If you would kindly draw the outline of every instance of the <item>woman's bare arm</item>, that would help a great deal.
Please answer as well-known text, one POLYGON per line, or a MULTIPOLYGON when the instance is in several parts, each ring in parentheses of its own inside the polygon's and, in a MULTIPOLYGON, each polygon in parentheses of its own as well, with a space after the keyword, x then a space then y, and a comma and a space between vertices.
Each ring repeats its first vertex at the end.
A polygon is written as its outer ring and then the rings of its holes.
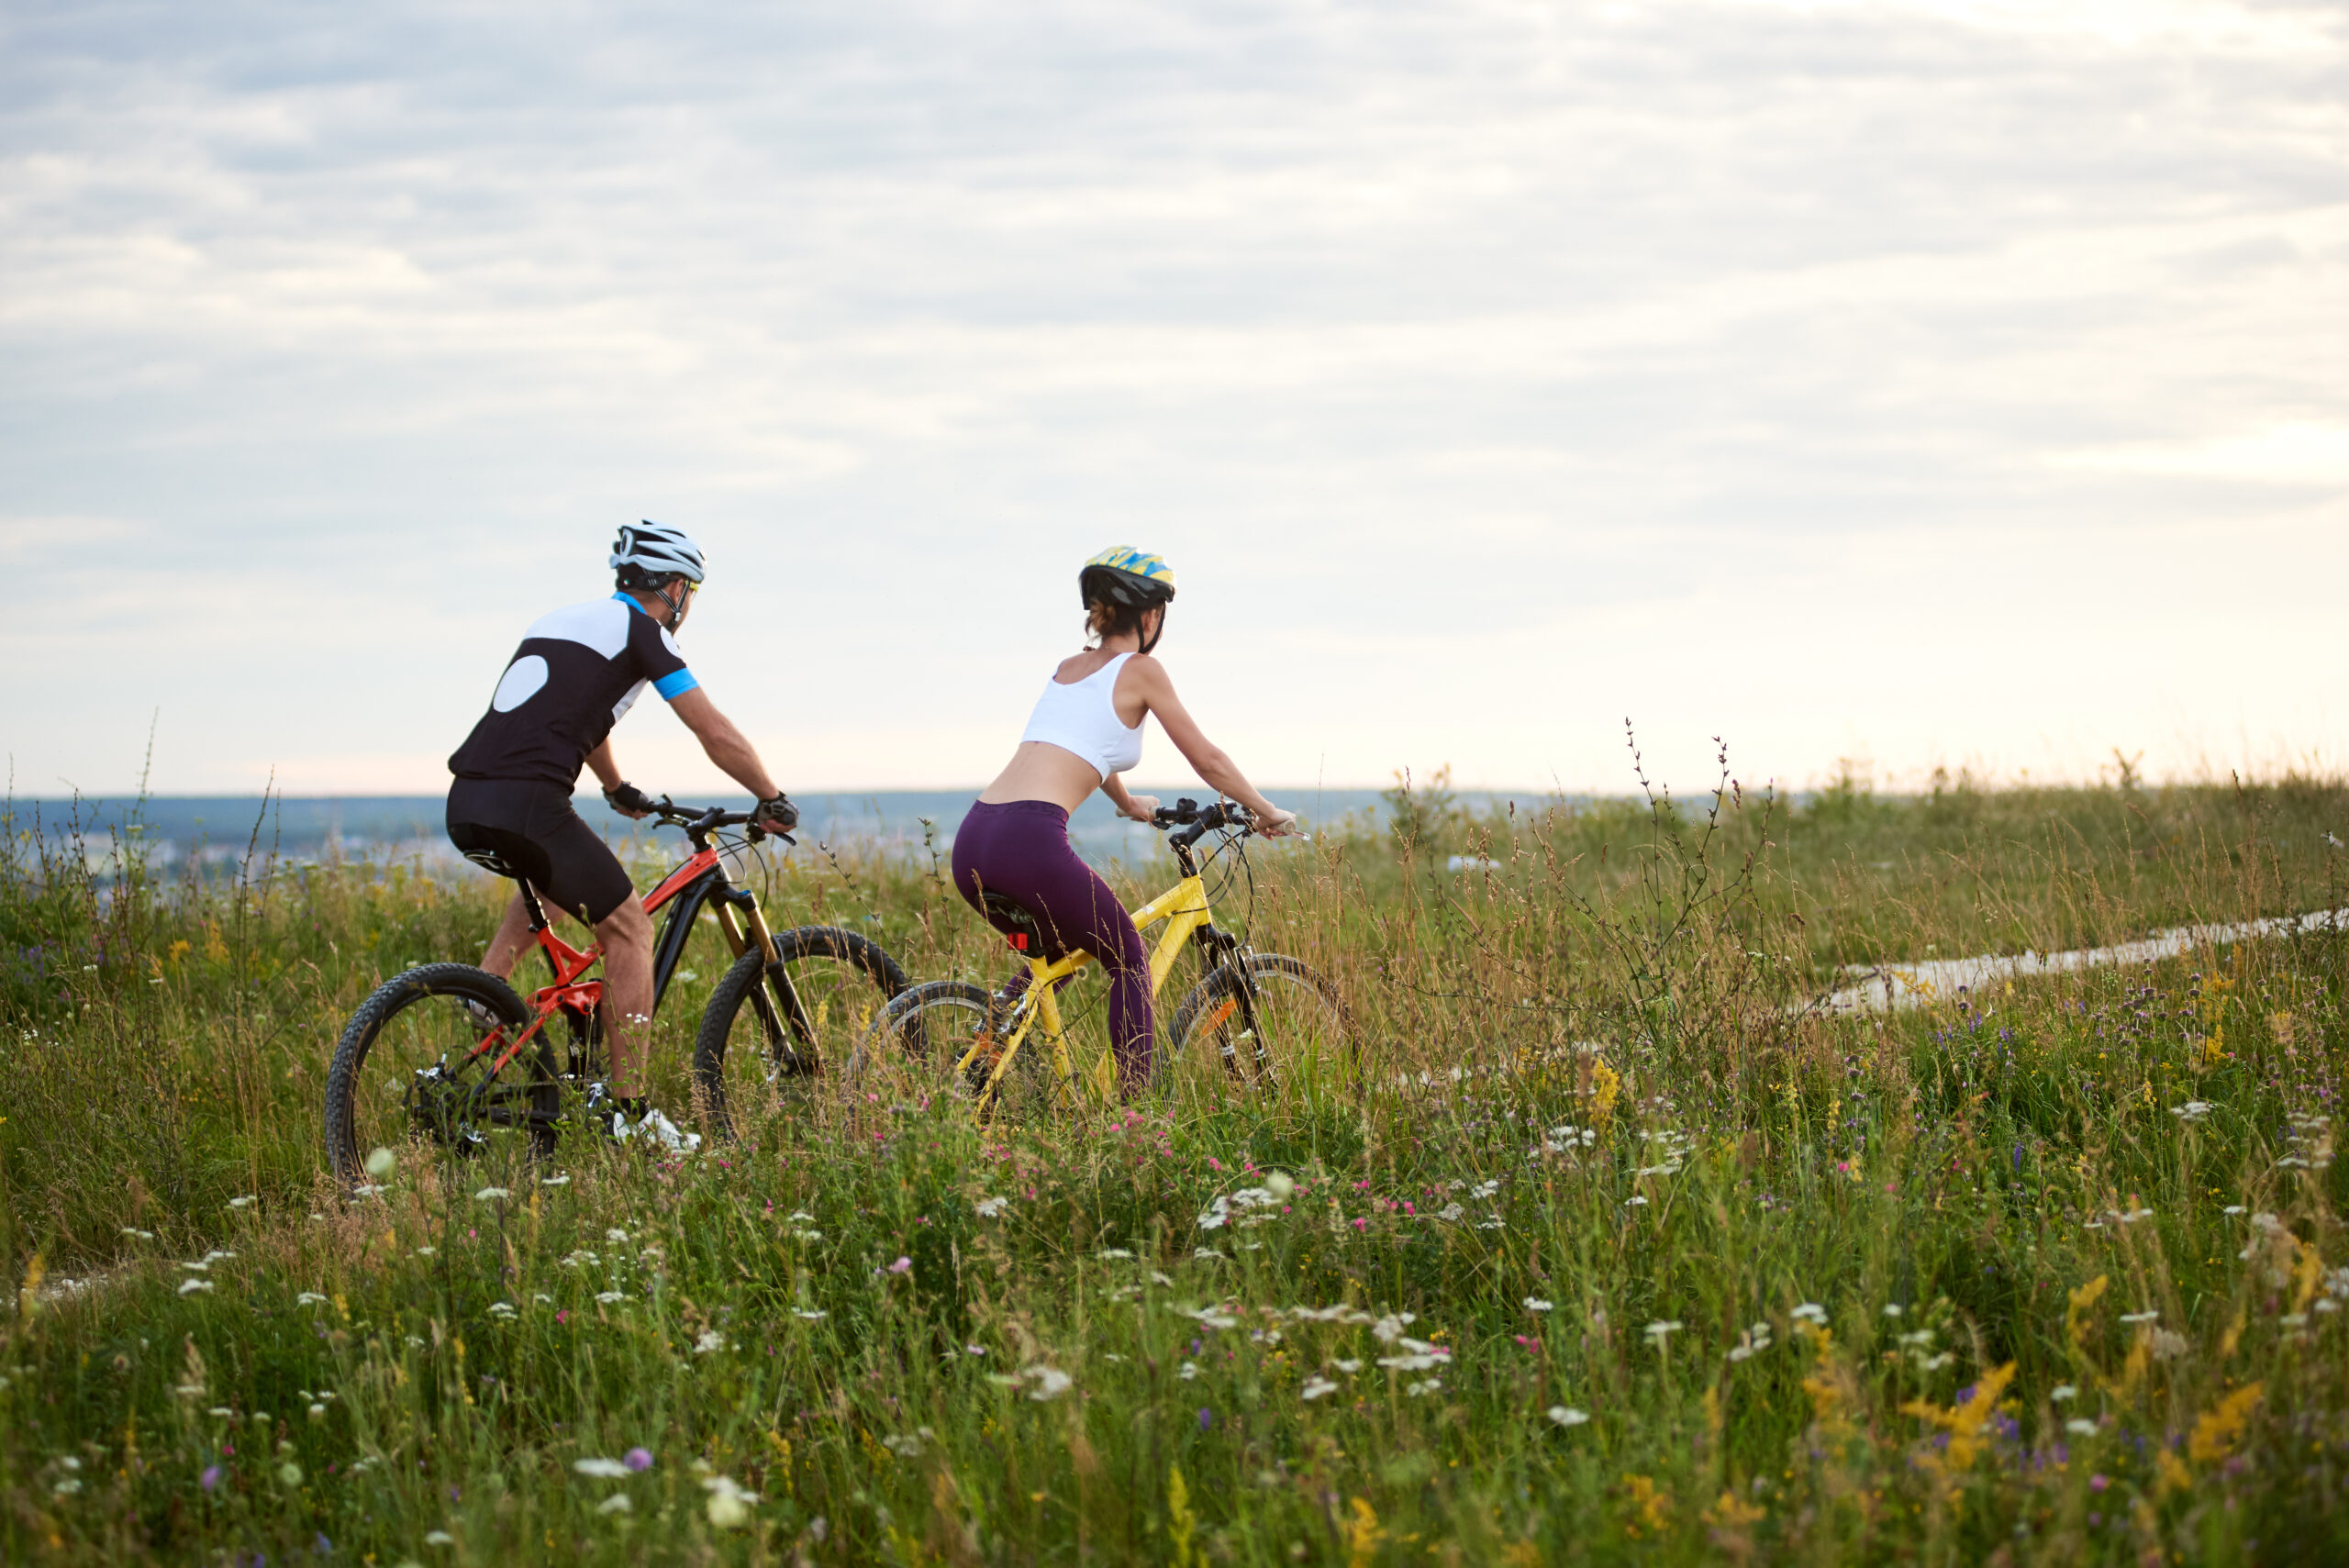
POLYGON ((1155 714, 1169 739, 1204 781, 1224 796, 1247 807, 1259 820, 1259 830, 1276 834, 1296 820, 1293 815, 1276 806, 1252 786, 1224 751, 1209 740, 1183 706, 1163 664, 1148 655, 1136 655, 1127 667, 1137 678, 1148 712, 1155 714))

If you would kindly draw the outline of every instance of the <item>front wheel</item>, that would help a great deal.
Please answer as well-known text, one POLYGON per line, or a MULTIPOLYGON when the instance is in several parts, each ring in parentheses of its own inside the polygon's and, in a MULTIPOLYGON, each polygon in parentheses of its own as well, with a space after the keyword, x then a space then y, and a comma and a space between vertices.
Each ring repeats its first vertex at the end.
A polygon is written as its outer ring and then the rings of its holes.
POLYGON ((905 972, 885 950, 857 933, 832 927, 803 927, 774 934, 777 963, 768 966, 755 944, 738 958, 715 989, 701 1020, 695 1050, 695 1083, 708 1127, 719 1138, 734 1137, 736 1115, 777 1104, 788 1081, 814 1073, 828 1061, 841 1062, 886 1005, 907 986, 905 972))
POLYGON ((518 1050, 514 1043, 532 1019, 530 1009, 506 982, 469 964, 438 963, 415 967, 385 982, 363 1002, 340 1039, 328 1076, 325 1112, 326 1147, 338 1179, 348 1188, 364 1184, 367 1151, 416 1144, 468 1157, 537 1158, 552 1149, 559 1093, 552 1046, 542 1029, 518 1050))
POLYGON ((1169 1032, 1174 1060, 1167 1065, 1179 1074, 1197 1075, 1252 1090, 1265 1090, 1320 1068, 1352 1072, 1358 1064, 1358 1046, 1352 1020, 1333 984, 1298 960, 1280 954, 1259 953, 1219 965, 1179 1003, 1169 1032))

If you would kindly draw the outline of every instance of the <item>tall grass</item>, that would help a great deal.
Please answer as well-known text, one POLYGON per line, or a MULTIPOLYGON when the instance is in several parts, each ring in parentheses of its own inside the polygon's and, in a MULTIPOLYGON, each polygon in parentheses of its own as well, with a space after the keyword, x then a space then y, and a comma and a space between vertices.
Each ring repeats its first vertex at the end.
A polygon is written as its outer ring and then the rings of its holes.
MULTIPOLYGON (((2349 1548, 2332 1502, 2349 1456, 2348 1269, 2332 1148, 2345 1059, 2343 937, 2327 931, 2024 984, 1896 1016, 1830 1018, 1807 1006, 1851 962, 2111 941, 2162 927, 2332 907, 2349 789, 2302 779, 2189 789, 1829 791, 1792 809, 1750 792, 1471 816, 1423 791, 1382 820, 1258 856, 1223 906, 1339 979, 1360 1026, 1368 1069, 1247 1097, 1200 1086, 1050 1126, 973 1128, 945 1097, 885 1106, 822 1095, 754 1119, 741 1143, 673 1162, 565 1147, 557 1171, 444 1162, 406 1150, 378 1195, 346 1201, 324 1179, 317 1113, 326 1051, 361 996, 409 962, 474 952, 496 914, 497 888, 384 867, 275 867, 165 886, 19 840, 0 894, 9 948, 0 1063, 0 1246, 21 1289, 0 1344, 0 1550, 15 1560, 632 1561, 2310 1561, 2349 1548)), ((926 863, 801 854, 764 889, 777 918, 860 925, 921 975, 1001 977, 1005 955, 926 863)), ((684 1106, 685 1042, 718 964, 715 938, 656 1026, 660 1095, 684 1106)))

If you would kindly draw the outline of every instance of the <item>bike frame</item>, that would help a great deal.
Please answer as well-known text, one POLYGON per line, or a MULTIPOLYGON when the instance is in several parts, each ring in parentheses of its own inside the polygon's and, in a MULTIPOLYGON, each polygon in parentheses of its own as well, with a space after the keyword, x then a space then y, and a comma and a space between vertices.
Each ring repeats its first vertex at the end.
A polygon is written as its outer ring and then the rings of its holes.
MULTIPOLYGON (((1041 1024, 1049 1040, 1052 1068, 1063 1083, 1089 1082, 1105 1104, 1117 1096, 1114 1052, 1105 1049, 1087 1075, 1081 1076, 1069 1051, 1066 1032, 1055 995, 1059 983, 1098 962, 1081 949, 1053 962, 1030 957, 1030 984, 1015 1008, 1012 1026, 977 1097, 977 1107, 984 1112, 1025 1041, 1041 1024)), ((1191 864, 1189 855, 1177 849, 1185 873, 1175 885, 1130 915, 1138 931, 1163 921, 1166 925, 1150 956, 1151 994, 1155 998, 1183 950, 1197 937, 1203 947, 1203 970, 1242 949, 1239 940, 1215 927, 1203 877, 1191 864)), ((964 1074, 987 1042, 982 1039, 954 1064, 957 1076, 964 1074)), ((1241 1007, 1248 1013, 1248 1027, 1254 1028, 1252 996, 1243 966, 1241 1007)))
MULTIPOLYGON (((695 853, 668 874, 642 901, 648 913, 669 908, 654 949, 654 1009, 656 1013, 683 955, 696 917, 706 907, 710 907, 735 959, 756 942, 772 975, 781 976, 790 1007, 797 1005, 781 968, 773 938, 753 892, 732 884, 717 849, 698 843, 695 853)), ((517 881, 539 949, 547 956, 553 980, 527 998, 534 1017, 510 1041, 503 1027, 484 1038, 465 1060, 467 1065, 494 1050, 499 1052, 485 1075, 494 1080, 559 1014, 596 1020, 603 999, 605 981, 584 977, 604 957, 600 943, 592 942, 583 951, 558 937, 535 890, 525 881, 517 881)))

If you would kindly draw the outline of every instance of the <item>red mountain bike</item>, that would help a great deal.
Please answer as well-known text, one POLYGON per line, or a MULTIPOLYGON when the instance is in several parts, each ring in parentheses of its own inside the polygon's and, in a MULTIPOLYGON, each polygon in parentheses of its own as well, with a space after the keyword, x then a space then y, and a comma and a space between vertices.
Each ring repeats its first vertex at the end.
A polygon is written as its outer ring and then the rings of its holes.
MULTIPOLYGON (((553 979, 525 1000, 505 981, 472 965, 446 962, 417 965, 383 983, 358 1009, 340 1039, 327 1081, 326 1146, 338 1178, 353 1187, 366 1180, 362 1162, 371 1148, 415 1142, 472 1157, 504 1150, 531 1159, 551 1153, 566 1125, 567 1104, 607 1073, 600 1010, 604 982, 592 976, 601 948, 574 949, 554 934, 537 893, 507 865, 489 866, 517 882, 553 979)), ((651 814, 656 824, 684 829, 694 851, 645 898, 647 912, 667 911, 654 948, 655 1010, 668 991, 698 917, 707 910, 736 957, 713 991, 701 1020, 694 1058, 695 1092, 707 1125, 721 1137, 732 1133, 731 1106, 753 1095, 773 1103, 785 1079, 815 1073, 836 1051, 843 1055, 907 980, 898 963, 878 944, 845 929, 814 926, 771 932, 754 893, 729 879, 721 854, 744 846, 720 831, 751 824, 751 813, 679 807, 664 798, 651 814)), ((766 836, 749 825, 748 842, 766 836)))

